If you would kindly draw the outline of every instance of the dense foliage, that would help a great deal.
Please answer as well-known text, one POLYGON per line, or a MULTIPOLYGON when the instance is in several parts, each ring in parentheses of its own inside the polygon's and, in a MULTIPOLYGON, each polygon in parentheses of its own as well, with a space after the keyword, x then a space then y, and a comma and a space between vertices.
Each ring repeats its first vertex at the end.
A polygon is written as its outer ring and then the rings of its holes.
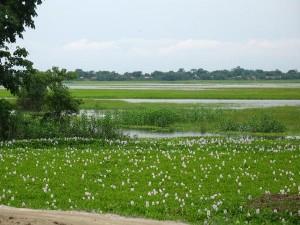
MULTIPOLYGON (((14 48, 12 44, 16 42, 17 38, 23 38, 22 34, 25 30, 26 27, 35 28, 33 18, 37 15, 36 10, 37 5, 41 4, 42 0, 30 0, 26 1, 14 0, 1 0, 0 3, 0 85, 9 90, 14 95, 19 93, 20 89, 24 84, 24 80, 26 80, 29 75, 33 73, 33 63, 26 59, 29 53, 25 49, 18 47, 14 48)), ((10 139, 14 134, 16 124, 17 126, 16 118, 17 112, 13 111, 13 107, 6 100, 0 100, 0 139, 10 139)))
POLYGON ((60 138, 81 137, 88 138, 111 139, 118 138, 121 136, 117 124, 113 121, 111 117, 107 116, 104 118, 90 118, 86 116, 64 116, 63 120, 49 119, 43 119, 38 115, 34 114, 12 113, 11 106, 0 102, 0 140, 32 139, 45 138, 60 138))
POLYGON ((296 79, 300 79, 300 73, 296 70, 290 70, 286 73, 279 70, 272 71, 256 70, 248 70, 238 67, 231 70, 218 70, 210 72, 206 70, 202 69, 194 69, 187 71, 183 69, 179 69, 178 71, 173 71, 165 72, 157 71, 150 73, 144 73, 139 71, 128 73, 121 74, 116 72, 104 71, 84 71, 80 69, 76 70, 78 75, 77 80, 87 80, 110 81, 117 81, 140 80, 160 80, 164 81, 187 80, 281 80, 296 79))
POLYGON ((13 109, 12 105, 8 102, 4 100, 0 99, 0 140, 3 139, 7 139, 11 136, 11 132, 14 126, 13 117, 12 111, 13 109))
POLYGON ((219 108, 199 108, 177 109, 172 109, 167 107, 161 108, 153 108, 123 110, 115 113, 114 116, 120 125, 126 128, 148 128, 162 130, 158 128, 164 128, 164 130, 173 130, 173 127, 180 124, 193 124, 194 127, 198 127, 202 132, 207 132, 208 127, 216 132, 240 132, 263 133, 284 133, 287 129, 284 124, 270 113, 269 114, 263 113, 259 111, 255 112, 250 112, 246 117, 241 120, 237 120, 236 116, 239 110, 227 110, 219 108))
POLYGON ((23 38, 22 34, 26 27, 34 28, 34 23, 33 19, 36 15, 36 6, 42 2, 41 0, 19 1, 21 0, 1 0, 0 3, 0 85, 2 85, 13 93, 16 94, 22 84, 23 79, 27 76, 32 72, 32 63, 26 59, 28 52, 23 48, 18 47, 14 50, 10 50, 8 46, 11 46, 12 43, 15 43, 17 38, 23 38))
POLYGON ((55 67, 45 72, 40 72, 36 71, 28 76, 25 80, 20 92, 18 95, 18 105, 23 109, 31 111, 42 111, 47 112, 47 117, 50 116, 60 118, 64 115, 68 115, 73 114, 78 112, 79 108, 80 100, 73 98, 70 93, 68 88, 62 82, 69 79, 72 79, 76 74, 68 72, 64 69, 60 69, 55 67))

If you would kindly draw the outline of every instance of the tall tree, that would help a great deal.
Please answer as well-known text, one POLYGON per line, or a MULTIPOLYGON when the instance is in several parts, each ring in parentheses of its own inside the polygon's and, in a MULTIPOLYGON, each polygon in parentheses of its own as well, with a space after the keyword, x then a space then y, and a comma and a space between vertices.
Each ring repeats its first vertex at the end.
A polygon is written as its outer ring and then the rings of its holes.
POLYGON ((22 34, 25 30, 26 27, 35 28, 33 18, 37 16, 36 9, 37 5, 41 4, 43 0, 0 0, 0 85, 2 85, 9 90, 14 94, 17 94, 23 81, 26 76, 32 72, 32 63, 25 58, 28 56, 28 52, 23 48, 18 47, 14 49, 7 47, 16 42, 17 38, 23 38, 22 34))

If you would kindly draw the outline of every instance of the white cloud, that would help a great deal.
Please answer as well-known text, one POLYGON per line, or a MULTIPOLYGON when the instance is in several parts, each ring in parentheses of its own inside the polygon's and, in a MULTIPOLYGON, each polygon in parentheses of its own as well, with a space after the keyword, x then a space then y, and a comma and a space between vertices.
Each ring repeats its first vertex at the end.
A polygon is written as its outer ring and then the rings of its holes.
POLYGON ((200 40, 186 39, 188 40, 184 40, 174 41, 175 43, 168 46, 163 46, 160 50, 161 53, 169 53, 181 51, 187 51, 191 50, 192 51, 206 49, 212 49, 217 48, 222 46, 222 42, 221 42, 214 40, 200 40))
POLYGON ((198 39, 151 39, 133 38, 131 39, 126 39, 103 41, 97 41, 85 39, 81 39, 70 42, 60 46, 50 48, 36 42, 31 43, 29 49, 33 62, 37 63, 38 68, 47 69, 54 65, 70 69, 82 68, 88 70, 98 70, 103 69, 110 70, 114 70, 122 72, 138 70, 149 72, 156 70, 175 70, 179 68, 202 68, 210 70, 221 69, 230 69, 239 66, 254 69, 281 69, 283 70, 296 69, 300 70, 300 39, 282 39, 278 40, 258 39, 251 39, 243 41, 229 41, 198 39))
POLYGON ((155 40, 141 39, 124 39, 109 41, 93 41, 86 39, 74 41, 66 44, 63 49, 67 51, 78 51, 97 52, 101 53, 101 51, 105 50, 113 52, 134 53, 138 55, 141 54, 177 54, 181 52, 198 52, 213 51, 217 52, 226 51, 232 52, 245 51, 260 51, 277 50, 278 52, 300 50, 300 39, 267 40, 252 39, 248 41, 240 42, 234 42, 213 40, 193 39, 180 40, 168 39, 159 39, 155 40))
POLYGON ((95 41, 91 41, 87 39, 79 39, 81 40, 74 41, 67 44, 64 47, 65 50, 85 51, 104 50, 109 49, 109 50, 117 48, 114 41, 107 41, 103 42, 95 41))
POLYGON ((291 39, 273 40, 262 40, 252 39, 247 42, 246 45, 251 48, 262 49, 280 49, 284 50, 291 49, 295 48, 298 49, 300 48, 300 39, 291 39))

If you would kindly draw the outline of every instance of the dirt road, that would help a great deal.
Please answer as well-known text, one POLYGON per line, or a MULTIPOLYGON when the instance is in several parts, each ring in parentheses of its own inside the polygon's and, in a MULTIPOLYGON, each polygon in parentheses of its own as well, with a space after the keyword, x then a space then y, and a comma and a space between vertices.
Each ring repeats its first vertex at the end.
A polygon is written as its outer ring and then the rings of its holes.
POLYGON ((0 206, 0 225, 184 225, 183 223, 179 223, 167 221, 164 222, 152 220, 136 218, 127 218, 115 215, 107 214, 98 214, 78 212, 70 212, 52 211, 42 210, 20 209, 13 208, 4 206, 0 206))

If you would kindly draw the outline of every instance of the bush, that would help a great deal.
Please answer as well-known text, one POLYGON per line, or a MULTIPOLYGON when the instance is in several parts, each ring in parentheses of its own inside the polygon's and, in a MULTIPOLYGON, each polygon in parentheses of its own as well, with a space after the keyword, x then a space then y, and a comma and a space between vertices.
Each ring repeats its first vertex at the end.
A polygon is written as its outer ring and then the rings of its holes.
POLYGON ((0 139, 4 140, 9 138, 11 136, 14 124, 13 115, 13 108, 11 104, 8 101, 0 99, 0 139))
POLYGON ((15 122, 10 124, 10 134, 4 139, 26 139, 49 138, 61 138, 78 137, 91 138, 108 139, 119 138, 121 135, 118 128, 109 115, 104 118, 89 118, 84 115, 82 116, 74 116, 66 117, 62 120, 50 119, 45 120, 42 116, 38 115, 28 114, 15 114, 12 119, 15 122))
POLYGON ((266 114, 262 114, 257 116, 258 115, 253 116, 246 125, 247 132, 248 131, 253 132, 272 133, 272 132, 277 133, 284 132, 286 129, 286 127, 279 121, 274 118, 270 115, 266 114))
POLYGON ((240 124, 232 119, 225 119, 220 122, 220 129, 223 131, 241 131, 241 124, 240 124))
POLYGON ((36 71, 35 72, 26 77, 26 78, 22 87, 19 93, 18 94, 17 105, 22 109, 30 111, 40 111, 42 110, 45 103, 45 99, 47 95, 48 91, 48 87, 50 82, 48 77, 46 73, 43 73, 36 71))
POLYGON ((60 120, 65 116, 78 113, 79 109, 79 106, 81 102, 80 100, 73 98, 68 90, 68 88, 63 86, 64 85, 59 85, 54 87, 53 87, 49 94, 48 95, 45 100, 48 113, 45 114, 45 118, 50 117, 60 120))
POLYGON ((81 101, 72 97, 70 93, 68 88, 63 84, 63 81, 70 79, 75 75, 65 70, 54 67, 46 72, 42 72, 36 71, 29 75, 24 81, 24 83, 18 95, 17 103, 20 108, 30 111, 46 112, 45 114, 45 118, 51 117, 60 120, 66 115, 78 113, 81 101))
POLYGON ((68 137, 76 136, 77 137, 86 137, 101 138, 108 139, 117 138, 121 136, 121 134, 118 128, 116 121, 113 120, 111 115, 107 114, 104 118, 88 117, 85 115, 83 115, 72 120, 71 121, 70 125, 66 126, 64 133, 68 133, 68 137))
POLYGON ((184 116, 181 116, 181 120, 184 122, 212 122, 218 120, 222 117, 223 113, 223 111, 219 109, 203 108, 203 107, 201 108, 193 108, 189 110, 183 112, 184 116))
POLYGON ((230 131, 251 132, 272 133, 278 133, 283 132, 287 129, 286 128, 281 122, 275 119, 272 115, 265 114, 261 114, 259 115, 255 115, 251 117, 248 121, 244 122, 239 122, 235 121, 232 119, 226 119, 220 122, 220 129, 223 131, 230 131))

